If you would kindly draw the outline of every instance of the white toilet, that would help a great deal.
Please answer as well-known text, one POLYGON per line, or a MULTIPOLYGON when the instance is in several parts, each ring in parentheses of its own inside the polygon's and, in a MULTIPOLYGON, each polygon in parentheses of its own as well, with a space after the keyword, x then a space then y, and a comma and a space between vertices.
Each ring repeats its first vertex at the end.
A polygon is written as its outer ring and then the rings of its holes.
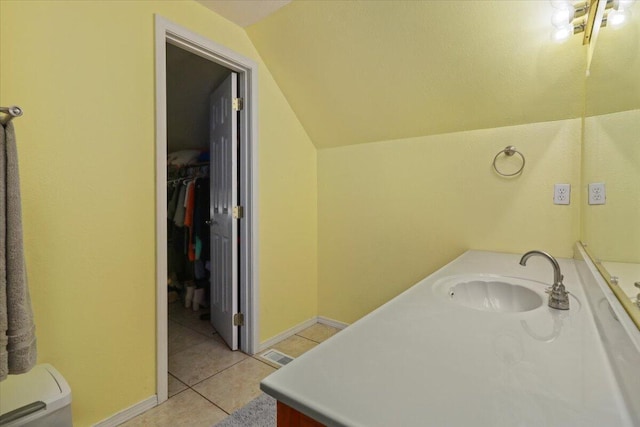
POLYGON ((0 425, 4 427, 26 426, 31 427, 72 427, 71 402, 71 391, 69 385, 58 371, 49 364, 39 364, 27 373, 19 375, 9 375, 7 379, 0 383, 0 425))

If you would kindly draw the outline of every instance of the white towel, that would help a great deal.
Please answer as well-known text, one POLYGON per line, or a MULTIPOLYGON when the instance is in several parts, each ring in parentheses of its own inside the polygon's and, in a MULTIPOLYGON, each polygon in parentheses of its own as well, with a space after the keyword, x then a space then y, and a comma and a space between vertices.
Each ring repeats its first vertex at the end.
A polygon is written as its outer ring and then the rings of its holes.
POLYGON ((0 382, 9 374, 19 374, 27 372, 35 365, 37 356, 35 330, 25 268, 22 229, 20 191, 17 150, 13 125, 10 121, 6 126, 0 126, 0 206, 0 382))

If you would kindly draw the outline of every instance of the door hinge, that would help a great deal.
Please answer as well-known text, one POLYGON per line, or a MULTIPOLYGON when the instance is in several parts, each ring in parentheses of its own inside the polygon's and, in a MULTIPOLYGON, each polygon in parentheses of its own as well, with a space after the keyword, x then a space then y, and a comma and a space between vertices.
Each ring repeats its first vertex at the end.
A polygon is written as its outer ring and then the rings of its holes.
POLYGON ((243 103, 244 105, 243 98, 234 98, 232 104, 234 112, 235 111, 239 111, 243 109, 243 103))
POLYGON ((236 219, 240 219, 244 217, 244 213, 243 206, 234 206, 233 209, 233 218, 236 219))
POLYGON ((244 326, 244 314, 242 313, 235 313, 233 317, 233 322, 234 326, 244 326))

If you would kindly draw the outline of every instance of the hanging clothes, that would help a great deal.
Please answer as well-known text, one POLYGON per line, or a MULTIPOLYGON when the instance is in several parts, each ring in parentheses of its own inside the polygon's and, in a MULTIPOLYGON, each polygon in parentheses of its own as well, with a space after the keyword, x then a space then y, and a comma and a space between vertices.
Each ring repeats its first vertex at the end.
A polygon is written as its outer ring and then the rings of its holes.
POLYGON ((177 227, 183 227, 184 225, 185 210, 186 186, 182 185, 181 184, 175 212, 173 219, 174 222, 177 227))
POLYGON ((208 261, 210 258, 210 228, 208 222, 210 215, 210 187, 208 178, 200 178, 196 180, 195 191, 194 226, 193 224, 195 245, 195 258, 198 260, 208 261))
POLYGON ((175 276, 180 282, 195 281, 198 287, 208 287, 208 272, 204 266, 209 256, 209 227, 206 222, 209 218, 209 166, 201 164, 178 167, 172 166, 167 174, 172 180, 168 183, 167 204, 168 230, 168 262, 169 274, 175 276))
POLYGON ((167 188, 171 188, 171 195, 172 196, 168 197, 167 216, 169 219, 173 219, 177 208, 180 191, 180 188, 176 184, 180 183, 174 183, 167 188))
POLYGON ((185 212, 184 225, 187 229, 188 240, 187 245, 187 254, 190 261, 195 261, 195 246, 193 238, 193 215, 195 204, 195 184, 196 180, 188 182, 187 188, 187 192, 185 202, 185 212))

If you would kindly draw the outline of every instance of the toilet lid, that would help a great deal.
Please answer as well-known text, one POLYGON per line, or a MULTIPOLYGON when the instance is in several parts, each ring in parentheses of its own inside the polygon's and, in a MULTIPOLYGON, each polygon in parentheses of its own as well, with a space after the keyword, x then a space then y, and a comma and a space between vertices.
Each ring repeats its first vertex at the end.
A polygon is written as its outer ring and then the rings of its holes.
POLYGON ((9 375, 6 380, 0 382, 0 415, 3 415, 14 410, 39 401, 44 402, 48 411, 54 411, 70 403, 71 399, 70 389, 67 383, 58 371, 49 364, 41 364, 36 366, 27 373, 18 375, 9 375))

